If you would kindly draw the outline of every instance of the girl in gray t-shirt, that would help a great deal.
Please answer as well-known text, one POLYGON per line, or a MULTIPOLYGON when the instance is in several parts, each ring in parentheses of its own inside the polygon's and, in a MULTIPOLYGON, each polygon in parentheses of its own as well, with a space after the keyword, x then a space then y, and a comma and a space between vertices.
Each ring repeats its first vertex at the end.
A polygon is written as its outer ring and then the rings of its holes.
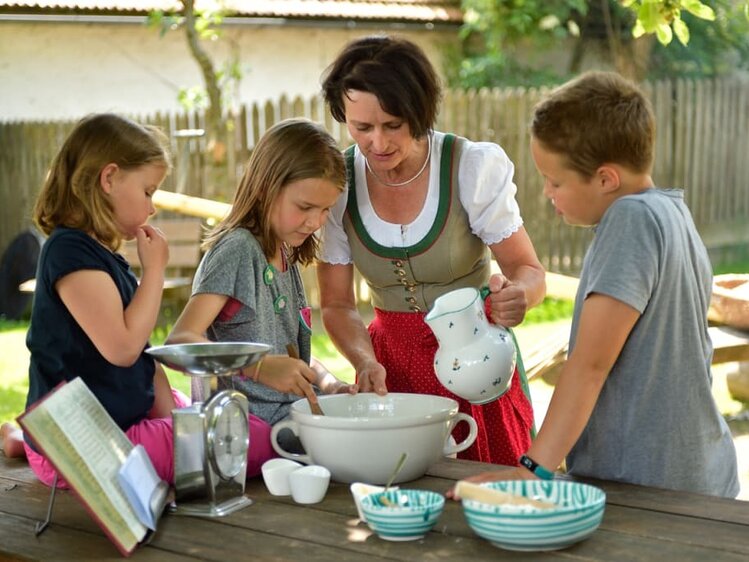
MULTIPOLYGON (((220 386, 235 388, 248 395, 250 412, 272 425, 288 415, 291 403, 304 396, 317 404, 317 393, 356 393, 359 387, 340 381, 310 355, 310 310, 307 304, 298 266, 311 264, 317 252, 316 232, 325 221, 346 182, 342 156, 334 140, 321 126, 304 119, 287 119, 269 129, 255 147, 244 175, 237 189, 231 211, 207 236, 203 245, 207 251, 196 272, 191 297, 168 338, 169 343, 216 341, 248 341, 265 343, 273 347, 259 368, 249 367, 239 376, 220 379, 220 386)), ((204 399, 193 388, 193 399, 204 399)))

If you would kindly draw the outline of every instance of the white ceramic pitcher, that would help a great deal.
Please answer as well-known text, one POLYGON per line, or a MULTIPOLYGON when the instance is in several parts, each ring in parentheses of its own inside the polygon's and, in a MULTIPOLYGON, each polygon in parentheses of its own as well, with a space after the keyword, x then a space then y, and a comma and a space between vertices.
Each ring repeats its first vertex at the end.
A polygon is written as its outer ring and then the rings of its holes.
POLYGON ((464 288, 449 292, 437 299, 425 319, 440 344, 434 362, 435 374, 442 385, 456 395, 474 404, 485 404, 498 398, 508 390, 516 363, 516 349, 511 335, 505 328, 490 324, 484 312, 484 304, 479 291, 474 288, 464 288))

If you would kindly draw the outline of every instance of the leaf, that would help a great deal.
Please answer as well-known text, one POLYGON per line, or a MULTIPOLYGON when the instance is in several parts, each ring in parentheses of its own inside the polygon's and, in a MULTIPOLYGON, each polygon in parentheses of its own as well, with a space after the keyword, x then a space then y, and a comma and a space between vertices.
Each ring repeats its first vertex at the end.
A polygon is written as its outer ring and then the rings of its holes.
POLYGON ((540 20, 538 25, 540 29, 545 30, 550 30, 555 28, 559 26, 561 22, 560 22, 559 18, 555 15, 551 14, 544 17, 540 20))
POLYGON ((658 9, 658 6, 651 3, 643 3, 638 10, 637 19, 640 22, 646 33, 650 33, 656 31, 657 27, 662 20, 662 18, 658 9))
POLYGON ((620 0, 620 3, 623 7, 628 8, 632 6, 635 2, 635 0, 620 0))
POLYGON ((685 46, 688 44, 690 37, 690 33, 688 27, 684 21, 680 18, 675 18, 672 23, 672 27, 674 32, 681 44, 685 46))
POLYGON ((573 20, 568 20, 567 24, 567 28, 570 35, 574 37, 579 37, 580 35, 580 29, 577 23, 573 20))
POLYGON ((704 4, 698 0, 685 0, 682 4, 683 8, 695 16, 708 21, 715 21, 715 13, 712 8, 704 4))
POLYGON ((632 30, 632 34, 635 39, 636 39, 644 35, 646 32, 640 20, 638 19, 635 23, 632 30))
POLYGON ((666 45, 670 44, 673 38, 673 33, 671 27, 665 23, 661 23, 657 25, 655 32, 658 39, 661 44, 666 45))

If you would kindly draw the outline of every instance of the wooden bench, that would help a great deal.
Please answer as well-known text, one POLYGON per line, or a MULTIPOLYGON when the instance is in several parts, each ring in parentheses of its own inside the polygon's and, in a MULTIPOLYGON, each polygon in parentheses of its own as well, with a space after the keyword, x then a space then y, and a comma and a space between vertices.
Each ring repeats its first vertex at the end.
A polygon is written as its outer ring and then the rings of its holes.
MULTIPOLYGON (((158 324, 164 326, 173 323, 179 315, 190 297, 193 277, 202 256, 200 245, 203 232, 201 219, 189 217, 187 218, 155 218, 149 222, 160 229, 167 238, 169 245, 169 261, 166 269, 163 295, 158 324)), ((140 276, 140 264, 137 252, 137 245, 135 241, 129 241, 119 250, 126 258, 135 272, 136 276, 140 276)))
MULTIPOLYGON (((191 285, 193 276, 201 258, 200 246, 202 234, 202 222, 198 219, 191 218, 187 219, 162 219, 151 221, 152 224, 162 230, 167 238, 170 250, 169 263, 166 270, 165 289, 177 288, 191 285)), ((126 258, 137 275, 140 271, 140 263, 137 252, 137 246, 135 241, 128 241, 121 247, 120 252, 126 258)), ((30 279, 18 285, 21 292, 33 292, 35 288, 35 279, 30 279)))
MULTIPOLYGON (((196 269, 201 259, 200 245, 202 234, 202 220, 193 218, 177 218, 175 219, 154 219, 149 223, 161 230, 167 238, 169 245, 169 262, 167 268, 164 288, 169 289, 190 286, 196 269)), ((136 241, 132 240, 125 243, 120 251, 130 264, 136 274, 140 275, 140 263, 138 258, 136 241)))
MULTIPOLYGON (((524 353, 524 361, 528 380, 540 376, 549 384, 555 384, 567 357, 570 326, 566 325, 552 335, 540 341, 524 353)), ((713 365, 731 362, 738 362, 749 361, 749 332, 740 330, 726 326, 718 325, 709 327, 709 334, 713 343, 713 365)), ((547 297, 570 299, 574 299, 576 293, 578 280, 568 276, 547 272, 546 276, 547 286, 547 297)))

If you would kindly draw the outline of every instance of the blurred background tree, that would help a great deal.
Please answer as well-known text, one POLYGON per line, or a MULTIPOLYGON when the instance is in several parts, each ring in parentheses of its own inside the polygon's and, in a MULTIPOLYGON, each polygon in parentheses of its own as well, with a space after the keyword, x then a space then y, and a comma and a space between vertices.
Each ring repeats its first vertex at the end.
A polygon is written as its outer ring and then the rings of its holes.
POLYGON ((624 75, 639 81, 649 78, 688 76, 713 76, 739 69, 749 69, 749 2, 732 0, 661 0, 549 0, 462 0, 464 24, 461 30, 462 47, 450 53, 447 73, 449 85, 454 87, 531 86, 558 83, 587 68, 604 66, 612 68, 624 75), (567 63, 560 65, 558 53, 568 48, 571 52, 567 63))
POLYGON ((221 2, 208 3, 205 8, 196 9, 194 0, 180 0, 183 9, 178 12, 153 11, 149 14, 148 25, 158 30, 162 36, 169 31, 180 30, 184 31, 189 51, 199 67, 203 77, 203 86, 191 86, 180 88, 178 99, 185 109, 205 109, 205 151, 208 177, 206 197, 215 198, 220 186, 225 185, 228 177, 228 167, 231 163, 227 155, 232 154, 235 108, 239 83, 242 77, 237 45, 222 34, 221 25, 228 14, 221 2), (214 42, 220 39, 227 42, 230 54, 227 60, 218 67, 203 45, 203 41, 214 42))

